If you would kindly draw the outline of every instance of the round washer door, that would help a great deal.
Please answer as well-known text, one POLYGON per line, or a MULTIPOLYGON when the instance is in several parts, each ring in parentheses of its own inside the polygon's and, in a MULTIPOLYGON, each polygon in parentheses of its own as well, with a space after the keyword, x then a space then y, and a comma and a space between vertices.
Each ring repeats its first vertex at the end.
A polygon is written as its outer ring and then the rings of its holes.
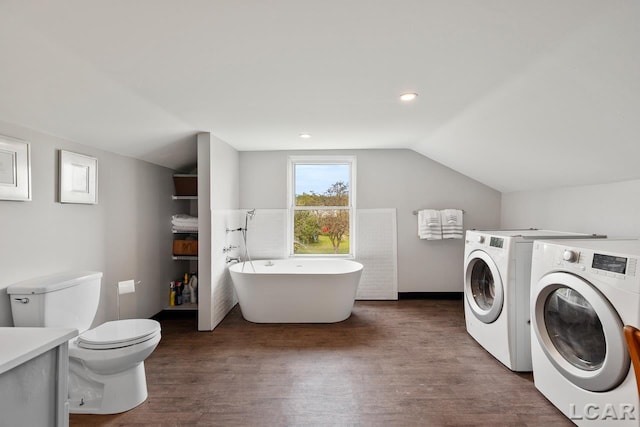
POLYGON ((499 316, 502 311, 504 296, 503 284, 496 264, 489 254, 481 250, 477 250, 470 253, 465 263, 465 286, 464 291, 466 299, 473 314, 481 321, 488 324, 494 322, 499 316))
POLYGON ((533 295, 532 318, 533 328, 539 344, 548 359, 563 376, 577 386, 583 389, 596 392, 608 391, 618 386, 626 376, 630 367, 630 363, 623 332, 623 324, 618 314, 606 298, 592 284, 581 278, 568 273, 556 272, 543 276, 536 286, 537 292, 533 295))

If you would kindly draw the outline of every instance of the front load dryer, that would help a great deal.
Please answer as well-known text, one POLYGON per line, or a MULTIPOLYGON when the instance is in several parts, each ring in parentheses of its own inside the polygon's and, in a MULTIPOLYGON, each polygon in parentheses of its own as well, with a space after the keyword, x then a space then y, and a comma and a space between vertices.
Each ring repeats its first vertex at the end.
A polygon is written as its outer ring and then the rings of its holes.
POLYGON ((468 333, 483 347, 498 360, 513 371, 527 372, 532 370, 530 348, 531 338, 529 310, 530 294, 530 275, 532 244, 537 239, 571 239, 605 237, 593 235, 546 230, 523 229, 521 230, 468 230, 466 234, 464 273, 464 293, 465 321, 468 333))
POLYGON ((537 389, 566 416, 579 426, 640 426, 640 411, 636 382, 623 332, 624 324, 640 327, 640 272, 637 267, 640 256, 640 239, 607 239, 594 240, 536 241, 533 248, 531 282, 532 356, 534 383, 537 389))

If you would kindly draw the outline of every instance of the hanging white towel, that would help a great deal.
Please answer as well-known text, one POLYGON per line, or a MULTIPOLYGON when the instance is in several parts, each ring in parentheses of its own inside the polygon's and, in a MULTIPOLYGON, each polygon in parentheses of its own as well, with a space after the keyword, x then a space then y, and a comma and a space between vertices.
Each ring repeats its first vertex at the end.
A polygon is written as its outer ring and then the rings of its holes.
POLYGON ((431 240, 442 240, 441 216, 440 212, 436 210, 426 209, 418 211, 418 235, 420 239, 431 240))
POLYGON ((442 239, 463 239, 463 211, 458 209, 445 209, 441 211, 442 231, 442 239))

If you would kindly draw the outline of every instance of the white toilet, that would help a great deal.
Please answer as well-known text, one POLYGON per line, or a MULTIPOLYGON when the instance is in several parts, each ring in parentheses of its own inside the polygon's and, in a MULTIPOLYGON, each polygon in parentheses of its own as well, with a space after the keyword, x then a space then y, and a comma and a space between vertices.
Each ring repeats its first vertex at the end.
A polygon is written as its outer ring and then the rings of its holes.
POLYGON ((161 339, 161 329, 158 321, 147 319, 130 319, 107 322, 89 331, 96 313, 100 296, 101 272, 73 271, 31 279, 11 285, 7 289, 10 299, 14 325, 18 327, 61 327, 78 329, 79 336, 69 341, 69 409, 71 413, 112 414, 130 410, 146 400, 147 391, 144 361, 155 349, 161 339))

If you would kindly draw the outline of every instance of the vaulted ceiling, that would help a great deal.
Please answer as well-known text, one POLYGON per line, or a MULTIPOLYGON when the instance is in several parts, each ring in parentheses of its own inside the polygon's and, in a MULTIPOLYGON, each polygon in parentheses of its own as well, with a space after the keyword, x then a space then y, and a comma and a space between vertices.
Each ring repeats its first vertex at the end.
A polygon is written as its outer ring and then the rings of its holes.
POLYGON ((0 0, 0 120, 176 169, 195 163, 195 134, 208 131, 240 150, 410 148, 502 192, 640 179, 640 2, 636 0, 332 0, 316 1, 294 0, 0 0), (406 91, 420 94, 414 102, 402 104, 397 97, 406 91), (312 134, 308 140, 298 137, 303 132, 312 134))

